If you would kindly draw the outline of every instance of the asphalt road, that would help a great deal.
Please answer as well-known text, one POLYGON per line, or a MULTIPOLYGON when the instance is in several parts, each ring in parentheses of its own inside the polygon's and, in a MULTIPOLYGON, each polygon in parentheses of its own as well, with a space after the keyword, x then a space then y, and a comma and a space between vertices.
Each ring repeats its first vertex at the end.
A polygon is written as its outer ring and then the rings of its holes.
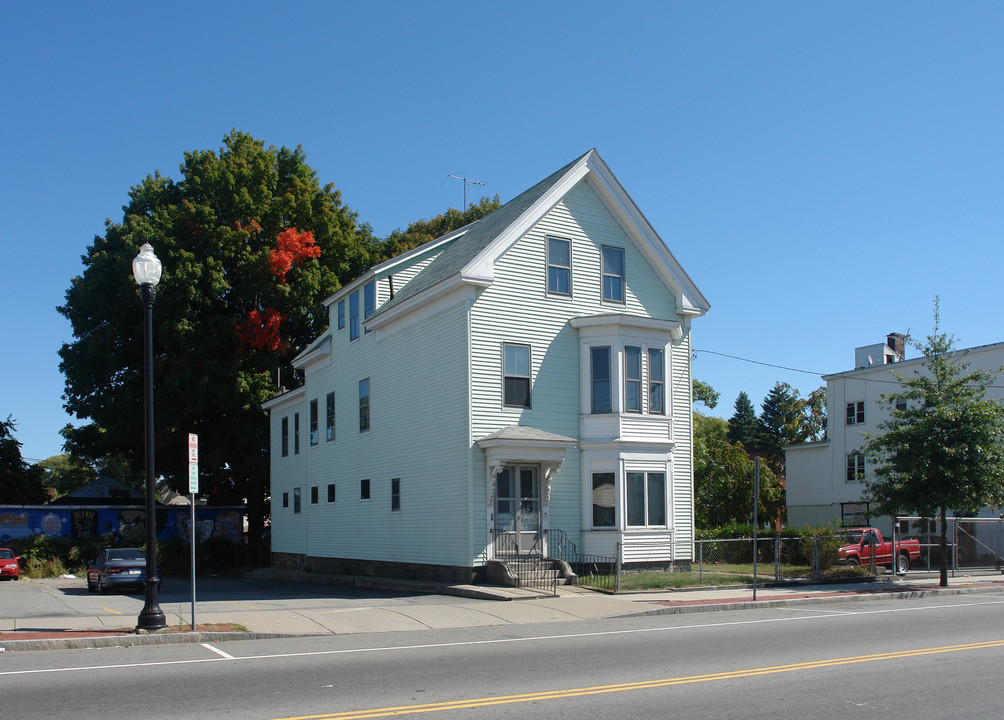
POLYGON ((402 714, 462 718, 609 718, 720 718, 764 715, 783 718, 883 717, 915 715, 942 718, 1004 718, 999 672, 1004 656, 1004 598, 989 594, 699 614, 554 624, 235 642, 216 645, 170 645, 0 655, 0 693, 4 717, 66 717, 114 720, 139 717, 280 719, 297 717, 330 718, 385 717, 402 714))

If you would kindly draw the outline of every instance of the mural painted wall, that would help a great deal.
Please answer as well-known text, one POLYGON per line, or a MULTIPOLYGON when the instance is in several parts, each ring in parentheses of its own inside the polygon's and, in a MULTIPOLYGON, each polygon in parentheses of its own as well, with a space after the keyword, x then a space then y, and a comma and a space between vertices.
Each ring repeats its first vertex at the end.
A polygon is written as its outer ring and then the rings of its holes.
MULTIPOLYGON (((98 540, 109 545, 124 546, 139 546, 145 544, 146 530, 146 513, 144 508, 121 506, 62 507, 42 506, 0 506, 0 545, 14 544, 18 541, 34 535, 65 538, 83 543, 98 540)), ((222 537, 234 543, 243 543, 244 511, 242 507, 196 507, 196 528, 199 541, 214 537, 222 537)), ((180 506, 156 509, 156 533, 158 541, 190 537, 190 507, 180 506)))

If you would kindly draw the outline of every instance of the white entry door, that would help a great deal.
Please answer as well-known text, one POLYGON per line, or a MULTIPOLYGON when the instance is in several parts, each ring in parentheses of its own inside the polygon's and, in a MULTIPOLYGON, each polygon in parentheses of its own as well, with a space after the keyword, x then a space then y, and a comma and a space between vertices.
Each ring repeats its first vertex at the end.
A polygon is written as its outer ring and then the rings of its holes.
POLYGON ((495 529, 498 554, 521 553, 529 553, 537 546, 537 553, 542 551, 538 541, 541 529, 539 468, 535 465, 516 465, 505 467, 497 476, 495 519, 495 529))

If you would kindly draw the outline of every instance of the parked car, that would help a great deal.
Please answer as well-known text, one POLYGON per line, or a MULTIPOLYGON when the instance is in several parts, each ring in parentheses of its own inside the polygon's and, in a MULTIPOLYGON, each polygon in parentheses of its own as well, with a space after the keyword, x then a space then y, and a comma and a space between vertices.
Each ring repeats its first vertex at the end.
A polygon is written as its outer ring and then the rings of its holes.
POLYGON ((113 588, 131 588, 142 591, 146 577, 146 563, 145 552, 138 548, 109 548, 102 551, 87 570, 87 587, 90 592, 96 591, 103 594, 113 588))
POLYGON ((11 549, 4 548, 0 548, 0 578, 7 579, 19 580, 20 569, 19 564, 21 558, 14 553, 11 549))

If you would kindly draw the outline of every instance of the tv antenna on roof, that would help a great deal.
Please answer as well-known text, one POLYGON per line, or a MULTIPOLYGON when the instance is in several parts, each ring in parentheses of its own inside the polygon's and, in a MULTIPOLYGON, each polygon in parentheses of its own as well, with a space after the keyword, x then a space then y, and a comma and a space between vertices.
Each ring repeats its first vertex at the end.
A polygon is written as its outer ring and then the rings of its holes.
POLYGON ((463 206, 461 212, 466 212, 467 208, 466 195, 466 188, 468 184, 483 186, 486 184, 480 181, 472 180, 457 174, 449 174, 448 178, 462 180, 464 189, 463 198, 463 206))

